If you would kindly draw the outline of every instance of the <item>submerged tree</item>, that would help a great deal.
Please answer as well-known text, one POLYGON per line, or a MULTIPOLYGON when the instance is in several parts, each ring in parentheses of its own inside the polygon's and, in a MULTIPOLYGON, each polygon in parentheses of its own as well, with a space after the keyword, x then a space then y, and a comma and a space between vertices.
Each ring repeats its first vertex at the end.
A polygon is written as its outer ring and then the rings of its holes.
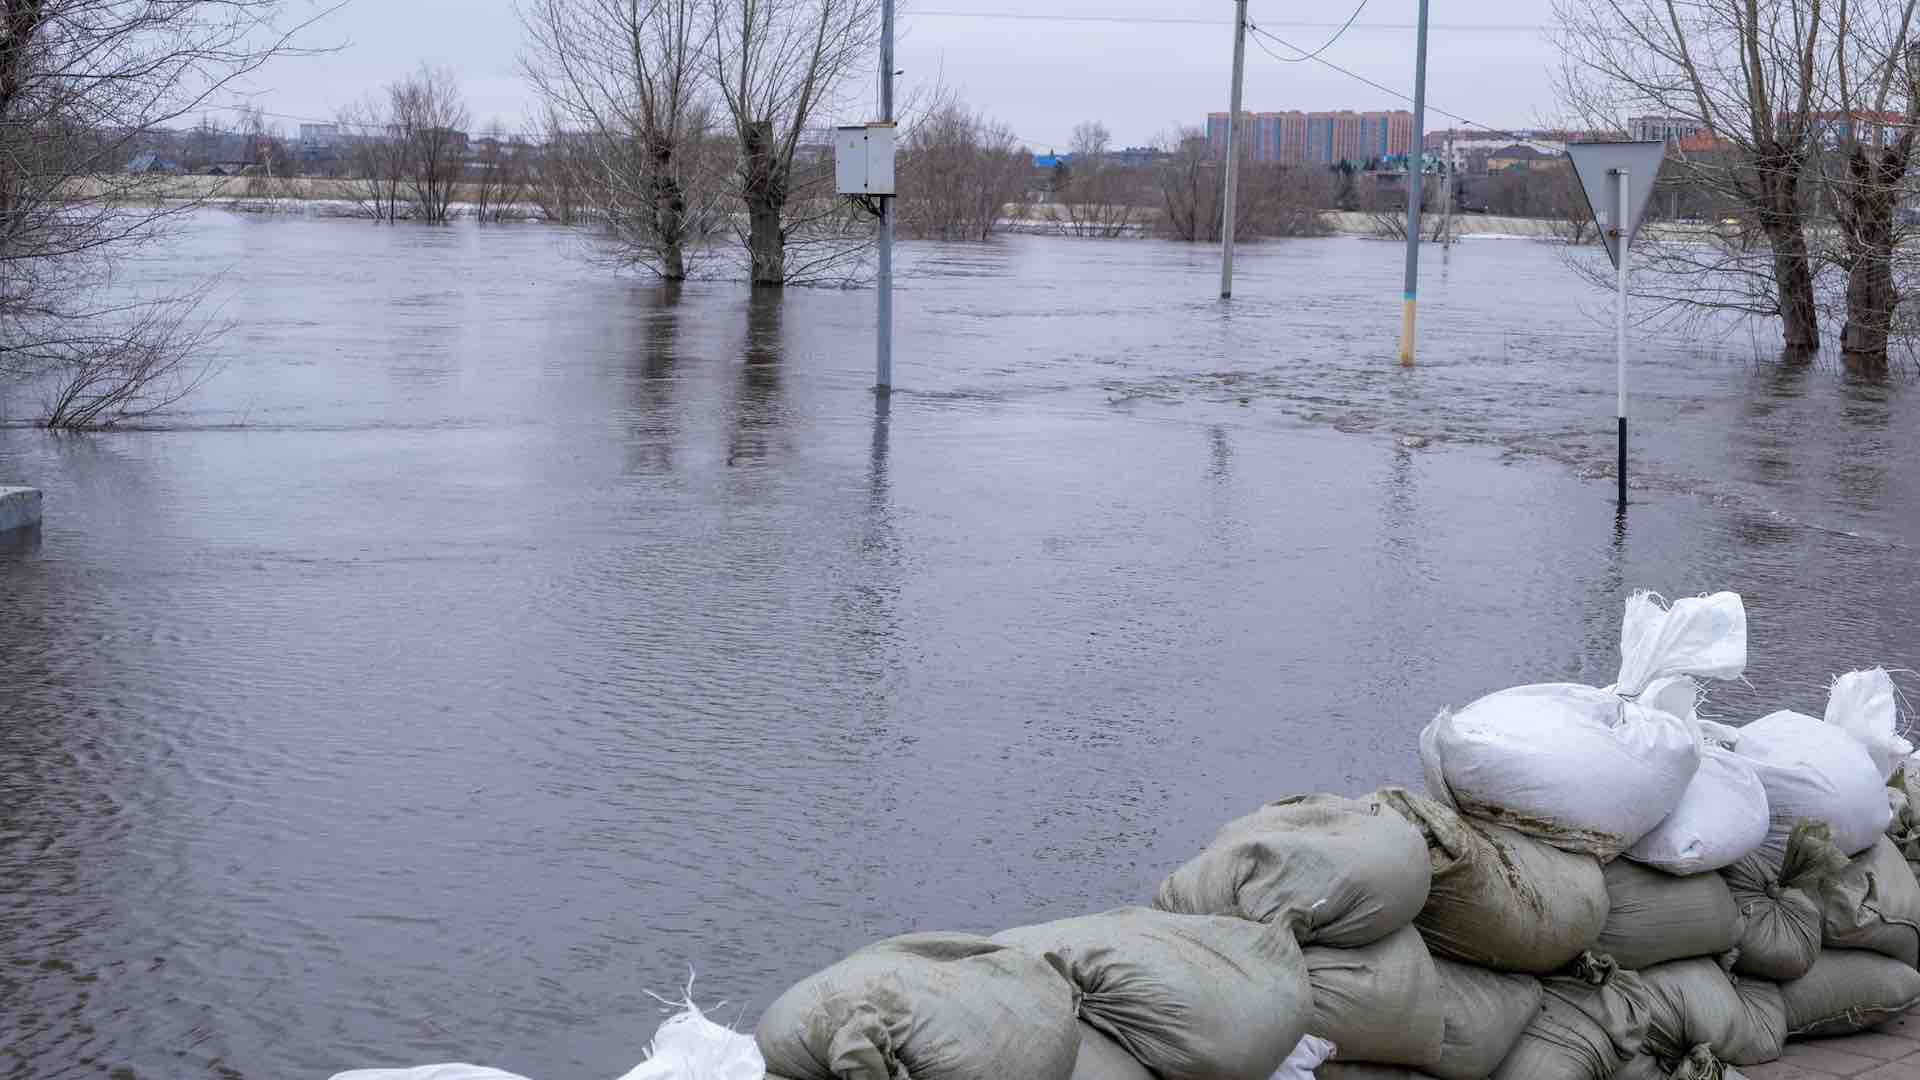
POLYGON ((519 12, 529 43, 521 68, 555 118, 553 126, 574 132, 574 148, 587 154, 584 190, 617 258, 673 282, 690 276, 690 249, 715 225, 718 190, 708 146, 710 115, 703 84, 714 34, 709 0, 524 0, 519 12))
POLYGON ((746 245, 753 285, 768 287, 842 273, 864 248, 868 231, 855 225, 833 196, 831 149, 810 147, 804 160, 800 154, 810 127, 834 108, 848 80, 870 60, 878 23, 878 0, 708 0, 714 25, 713 68, 715 83, 739 143, 734 191, 747 213, 746 245))
POLYGON ((145 415, 178 401, 211 373, 210 329, 197 315, 205 287, 156 299, 114 298, 107 286, 122 260, 163 238, 171 225, 205 199, 160 202, 153 177, 123 170, 139 139, 204 111, 241 79, 274 57, 298 51, 293 37, 313 20, 278 28, 279 0, 0 0, 0 373, 51 387, 44 423, 67 428, 103 427, 145 415))
POLYGON ((407 178, 424 221, 441 225, 450 220, 456 188, 464 175, 469 114, 453 71, 422 66, 415 75, 395 85, 390 89, 394 134, 404 148, 407 178))

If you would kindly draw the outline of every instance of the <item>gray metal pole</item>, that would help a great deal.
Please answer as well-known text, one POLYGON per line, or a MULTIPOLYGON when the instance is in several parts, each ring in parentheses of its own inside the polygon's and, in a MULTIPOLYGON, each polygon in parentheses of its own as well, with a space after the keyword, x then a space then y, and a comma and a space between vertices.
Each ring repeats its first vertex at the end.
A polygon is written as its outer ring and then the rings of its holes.
POLYGON ((1220 298, 1229 300, 1232 296, 1237 206, 1238 152, 1236 136, 1243 105, 1243 90, 1247 20, 1247 0, 1237 0, 1231 106, 1227 121, 1223 216, 1223 256, 1220 298))
POLYGON ((1616 172, 1618 199, 1616 226, 1618 255, 1617 338, 1618 496, 1618 508, 1623 514, 1627 506, 1627 357, 1629 268, 1629 247, 1630 237, 1628 216, 1630 212, 1629 190, 1630 176, 1624 169, 1616 172))
MULTIPOLYGON (((891 391, 892 373, 894 205, 893 196, 880 196, 880 212, 877 278, 878 311, 876 371, 876 390, 883 394, 891 391)), ((882 122, 894 122, 895 22, 895 0, 883 0, 880 81, 882 122)))
POLYGON ((1419 0, 1412 145, 1408 161, 1408 188, 1407 241, 1400 362, 1405 366, 1412 366, 1415 361, 1420 230, 1420 214, 1424 188, 1424 131, 1429 0, 1419 0))

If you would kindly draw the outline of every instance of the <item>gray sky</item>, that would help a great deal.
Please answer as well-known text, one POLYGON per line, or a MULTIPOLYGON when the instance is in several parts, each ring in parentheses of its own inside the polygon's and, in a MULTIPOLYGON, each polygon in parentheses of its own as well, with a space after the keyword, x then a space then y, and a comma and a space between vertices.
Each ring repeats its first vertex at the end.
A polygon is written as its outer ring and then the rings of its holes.
MULTIPOLYGON (((1066 146, 1075 123, 1095 118, 1107 124, 1119 145, 1143 144, 1181 124, 1200 124, 1207 112, 1227 108, 1231 63, 1231 0, 904 0, 899 63, 902 94, 939 79, 1039 149, 1066 146), (1210 24, 955 17, 941 12, 1011 13, 1103 19, 1216 19, 1210 24)), ((478 129, 496 117, 517 128, 535 109, 514 68, 521 35, 510 0, 353 0, 311 32, 310 41, 346 45, 336 55, 280 60, 257 75, 252 86, 263 108, 286 117, 331 117, 338 108, 426 62, 458 69, 478 129)), ((1553 53, 1540 28, 1550 20, 1550 0, 1458 0, 1436 5, 1430 52, 1429 104, 1495 127, 1533 126, 1551 118, 1553 53)), ((1402 107, 1401 99, 1316 63, 1281 63, 1255 45, 1262 42, 1278 56, 1295 55, 1256 35, 1249 45, 1246 106, 1252 110, 1402 107)), ((1402 93, 1411 93, 1416 0, 1368 0, 1356 23, 1323 54, 1325 59, 1402 93)), ((1250 20, 1282 39, 1310 50, 1325 44, 1361 0, 1250 0, 1250 20)), ((871 78, 853 94, 855 101, 872 100, 871 78)), ((321 6, 318 0, 290 0, 295 12, 321 6)), ((1435 112, 1428 127, 1453 126, 1453 121, 1435 112)))

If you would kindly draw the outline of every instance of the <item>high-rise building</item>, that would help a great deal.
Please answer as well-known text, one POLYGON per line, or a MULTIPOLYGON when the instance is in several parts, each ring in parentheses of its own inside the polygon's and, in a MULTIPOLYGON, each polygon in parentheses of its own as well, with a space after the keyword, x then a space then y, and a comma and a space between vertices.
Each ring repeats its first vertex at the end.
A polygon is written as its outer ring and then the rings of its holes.
MULTIPOLYGON (((1249 160, 1289 165, 1308 164, 1332 165, 1343 161, 1359 167, 1381 158, 1405 155, 1412 150, 1412 113, 1401 111, 1358 112, 1344 110, 1333 112, 1268 112, 1244 115, 1235 135, 1249 160)), ((1207 139, 1215 156, 1225 155, 1227 113, 1213 113, 1207 118, 1207 139)))

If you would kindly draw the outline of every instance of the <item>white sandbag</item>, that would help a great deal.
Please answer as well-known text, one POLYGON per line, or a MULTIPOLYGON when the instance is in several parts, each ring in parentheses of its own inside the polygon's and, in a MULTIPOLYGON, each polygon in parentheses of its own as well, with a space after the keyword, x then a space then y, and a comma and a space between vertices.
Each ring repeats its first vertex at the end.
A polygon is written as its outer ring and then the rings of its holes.
POLYGON ((689 985, 685 999, 678 1003, 683 1009, 661 1024, 648 1048, 646 1060, 623 1076, 620 1080, 763 1080, 768 1070, 754 1038, 709 1020, 693 1002, 689 985))
POLYGON ((1154 1080, 1153 1074, 1137 1061, 1126 1049, 1083 1021, 1080 1025, 1080 1045, 1072 1080, 1154 1080))
POLYGON ((1876 668, 1839 676, 1830 688, 1824 720, 1855 737, 1867 750, 1883 780, 1890 779, 1908 756, 1914 753, 1913 743, 1900 736, 1897 689, 1886 669, 1876 668))
POLYGON ((521 1076, 496 1069, 459 1063, 448 1063, 397 1069, 366 1069, 337 1073, 330 1080, 526 1080, 521 1076))
POLYGON ((1042 956, 1068 975, 1079 992, 1079 1019, 1110 1037, 1162 1080, 1267 1080, 1304 1035, 1313 1003, 1306 965, 1289 926, 1225 917, 1180 915, 1144 908, 1131 908, 1002 932, 992 940, 1042 956))
POLYGON ((1321 1066, 1315 1074, 1315 1080, 1437 1080, 1427 1073, 1402 1067, 1355 1062, 1351 1063, 1341 1061, 1336 1058, 1321 1066))
POLYGON ((1079 1028, 1075 1018, 1076 990, 1065 974, 1042 955, 973 935, 921 932, 873 944, 788 989, 767 1009, 758 1026, 757 1040, 769 1073, 794 1080, 983 1080, 1003 1080, 1015 1076, 1037 1080, 1071 1080, 1078 1054, 1079 1028))
POLYGON ((356 1068, 350 1072, 334 1072, 333 1080, 526 1080, 526 1076, 477 1065, 458 1065, 418 1065, 412 1068, 356 1068))
POLYGON ((1333 1057, 1337 1048, 1331 1041, 1311 1035, 1304 1037, 1274 1075, 1271 1080, 1317 1080, 1316 1070, 1333 1057))
POLYGON ((1607 921, 1593 951, 1608 955, 1629 970, 1641 970, 1670 961, 1725 953, 1738 943, 1741 931, 1737 905, 1721 875, 1712 872, 1680 877, 1624 859, 1609 864, 1604 871, 1609 900, 1607 921))
POLYGON ((1702 748, 1700 766, 1671 814, 1626 852, 1626 857, 1675 875, 1686 876, 1722 869, 1749 855, 1766 840, 1770 824, 1766 790, 1752 764, 1735 753, 1710 742, 1702 748))
POLYGON ((1303 950, 1312 990, 1312 1012, 1306 1031, 1335 1043, 1339 1059, 1428 1069, 1441 1059, 1446 1034, 1443 989, 1438 972, 1418 931, 1409 926, 1370 946, 1354 949, 1315 947, 1303 950))
POLYGON ((1781 710, 1744 727, 1737 753, 1751 762, 1768 796, 1770 827, 1766 840, 1757 851, 1767 866, 1777 869, 1783 864, 1788 833, 1801 821, 1823 821, 1831 828, 1833 843, 1850 857, 1867 849, 1884 833, 1891 819, 1882 776, 1862 743, 1836 726, 1803 714, 1781 710))
POLYGON ((1432 876, 1419 830, 1373 795, 1350 799, 1327 794, 1281 799, 1223 827, 1206 849, 1165 879, 1154 900, 1155 908, 1183 914, 1232 916, 1263 923, 1282 922, 1292 925, 1302 945, 1366 946, 1409 924, 1425 905, 1432 876))
POLYGON ((1832 949, 1824 951, 1808 975, 1783 985, 1790 1039, 1818 1038, 1852 1034, 1863 1031, 1895 1018, 1920 1004, 1920 972, 1900 961, 1869 951, 1832 949))
POLYGON ((1824 948, 1864 949, 1897 959, 1912 967, 1920 968, 1920 887, 1899 848, 1888 837, 1882 837, 1870 850, 1852 859, 1847 867, 1824 880, 1820 887, 1824 948))
POLYGON ((1608 917, 1608 895, 1600 864, 1593 856, 1568 852, 1510 829, 1470 822, 1442 804, 1396 788, 1386 788, 1378 796, 1419 829, 1427 845, 1433 875, 1427 902, 1415 922, 1433 955, 1492 970, 1544 974, 1557 971, 1594 945, 1608 917))
POLYGON ((1605 690, 1565 683, 1520 687, 1489 695, 1457 712, 1443 712, 1422 731, 1420 752, 1430 794, 1468 816, 1510 827, 1567 849, 1609 860, 1641 841, 1677 806, 1699 766, 1702 739, 1690 718, 1696 689, 1687 677, 1736 678, 1745 668, 1747 619, 1739 596, 1731 593, 1678 601, 1668 610, 1652 594, 1640 593, 1629 599, 1622 627, 1620 678, 1605 690))
POLYGON ((1539 1011, 1543 994, 1539 980, 1527 975, 1503 974, 1436 958, 1435 967, 1441 982, 1441 1004, 1444 1016, 1444 1039, 1440 1060, 1427 1071, 1441 1080, 1485 1080, 1506 1058, 1539 1011))

